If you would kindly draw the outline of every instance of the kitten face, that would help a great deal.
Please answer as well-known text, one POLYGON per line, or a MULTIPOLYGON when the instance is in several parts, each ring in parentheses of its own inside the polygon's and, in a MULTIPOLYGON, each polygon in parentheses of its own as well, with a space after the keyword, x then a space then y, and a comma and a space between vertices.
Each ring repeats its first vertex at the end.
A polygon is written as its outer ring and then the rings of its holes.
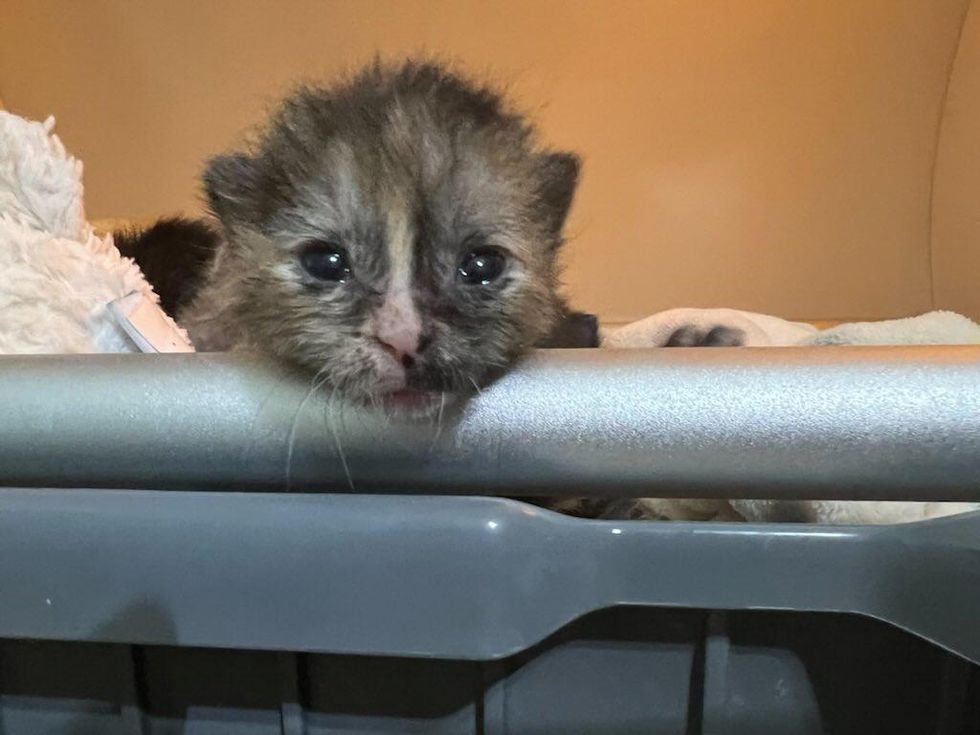
POLYGON ((304 89, 284 103, 251 153, 219 157, 210 162, 204 179, 211 207, 225 229, 226 240, 200 301, 221 314, 235 347, 256 349, 319 374, 327 386, 355 400, 417 410, 441 403, 442 393, 463 394, 484 383, 547 334, 562 306, 556 292, 556 254, 577 178, 578 160, 572 155, 538 150, 529 125, 503 109, 499 98, 434 66, 409 64, 396 70, 376 66, 337 89, 304 89))

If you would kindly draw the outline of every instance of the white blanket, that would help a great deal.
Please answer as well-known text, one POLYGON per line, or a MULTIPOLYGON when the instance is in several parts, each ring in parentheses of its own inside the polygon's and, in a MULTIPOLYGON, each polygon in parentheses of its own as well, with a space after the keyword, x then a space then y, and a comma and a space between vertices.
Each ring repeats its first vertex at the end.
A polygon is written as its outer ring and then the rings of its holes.
POLYGON ((621 348, 664 347, 678 330, 689 328, 705 333, 718 327, 728 328, 741 335, 741 346, 789 346, 798 344, 816 334, 818 330, 813 325, 789 321, 768 315, 722 308, 707 309, 687 308, 677 308, 661 312, 604 333, 602 339, 602 347, 621 348))
POLYGON ((941 344, 980 344, 980 326, 963 315, 947 311, 934 311, 919 316, 883 321, 847 323, 822 331, 810 324, 785 320, 774 316, 730 309, 674 308, 602 333, 602 346, 613 348, 665 347, 678 330, 688 329, 705 334, 720 327, 740 335, 739 346, 841 345, 846 344, 887 345, 941 344))
POLYGON ((876 322, 860 322, 843 324, 814 334, 802 340, 801 344, 830 345, 862 344, 867 345, 932 345, 980 344, 980 325, 960 314, 948 311, 934 311, 919 316, 876 322))
POLYGON ((139 350, 107 306, 111 302, 136 293, 145 313, 152 310, 155 323, 165 323, 180 333, 159 308, 158 299, 133 261, 121 257, 110 236, 98 237, 85 217, 83 201, 82 164, 67 153, 59 138, 53 134, 54 119, 35 123, 0 110, 0 322, 0 354, 134 352, 139 350))

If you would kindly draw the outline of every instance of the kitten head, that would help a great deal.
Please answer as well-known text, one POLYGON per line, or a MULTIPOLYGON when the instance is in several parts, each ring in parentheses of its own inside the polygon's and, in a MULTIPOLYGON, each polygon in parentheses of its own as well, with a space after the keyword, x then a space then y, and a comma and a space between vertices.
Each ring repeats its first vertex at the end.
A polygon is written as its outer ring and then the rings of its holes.
POLYGON ((574 155, 539 149, 530 124, 507 108, 493 91, 473 85, 436 65, 409 63, 397 68, 376 65, 337 87, 301 89, 280 106, 250 152, 221 156, 210 161, 204 177, 210 207, 225 229, 227 241, 214 273, 226 281, 227 308, 244 345, 319 373, 326 384, 347 397, 402 407, 437 404, 444 394, 462 395, 487 381, 546 335, 560 312, 556 259, 580 164, 574 155))

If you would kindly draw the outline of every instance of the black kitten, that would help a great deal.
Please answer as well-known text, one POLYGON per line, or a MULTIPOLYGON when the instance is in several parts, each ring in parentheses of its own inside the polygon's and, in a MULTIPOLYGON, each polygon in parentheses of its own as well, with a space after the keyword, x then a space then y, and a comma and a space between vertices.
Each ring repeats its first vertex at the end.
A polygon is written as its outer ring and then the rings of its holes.
POLYGON ((145 231, 131 230, 115 232, 113 236, 115 245, 122 255, 133 258, 159 297, 161 306, 175 320, 202 287, 221 242, 221 236, 217 230, 204 221, 181 218, 162 219, 145 231))

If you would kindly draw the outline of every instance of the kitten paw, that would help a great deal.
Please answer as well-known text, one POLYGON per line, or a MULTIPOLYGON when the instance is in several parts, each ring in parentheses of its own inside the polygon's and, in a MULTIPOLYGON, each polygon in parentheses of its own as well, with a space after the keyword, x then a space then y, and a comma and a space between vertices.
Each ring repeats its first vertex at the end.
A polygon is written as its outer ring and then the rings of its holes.
POLYGON ((674 330, 663 347, 723 347, 744 346, 746 333, 741 329, 720 325, 707 330, 693 325, 686 325, 674 330))

